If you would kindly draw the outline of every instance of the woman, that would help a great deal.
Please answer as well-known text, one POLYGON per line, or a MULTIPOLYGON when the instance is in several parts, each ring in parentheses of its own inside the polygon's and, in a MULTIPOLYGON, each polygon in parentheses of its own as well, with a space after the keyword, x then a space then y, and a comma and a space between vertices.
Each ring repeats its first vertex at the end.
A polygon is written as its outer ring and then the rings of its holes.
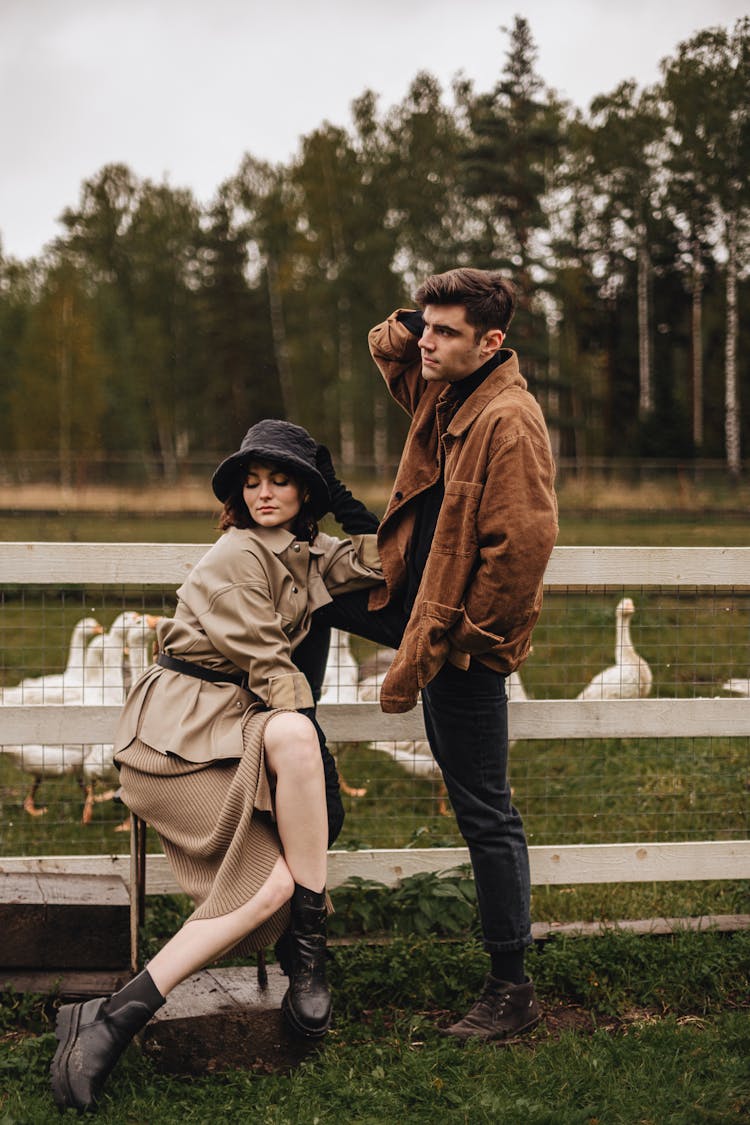
POLYGON ((299 426, 272 418, 251 426, 239 450, 220 464, 213 477, 213 491, 224 506, 220 525, 224 533, 180 586, 175 614, 158 625, 159 656, 130 692, 115 735, 115 752, 125 804, 157 830, 178 882, 197 904, 195 912, 140 973, 111 997, 61 1007, 57 1023, 58 1047, 50 1069, 53 1094, 60 1107, 90 1108, 120 1054, 180 981, 233 949, 244 955, 285 938, 289 986, 281 1007, 288 1024, 299 1034, 317 1038, 328 1030, 332 1005, 325 976, 326 858, 329 832, 323 759, 312 715, 313 699, 308 682, 292 661, 292 652, 309 632, 312 613, 337 593, 373 585, 382 580, 374 535, 342 540, 318 533, 316 520, 331 507, 330 489, 316 462, 316 452, 335 493, 341 492, 326 452, 299 426))

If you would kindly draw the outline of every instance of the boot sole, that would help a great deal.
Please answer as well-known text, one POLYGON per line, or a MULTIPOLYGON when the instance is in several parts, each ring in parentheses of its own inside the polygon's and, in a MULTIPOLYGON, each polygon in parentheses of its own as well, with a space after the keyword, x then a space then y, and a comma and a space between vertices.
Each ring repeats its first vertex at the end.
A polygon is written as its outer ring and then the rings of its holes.
POLYGON ((302 1037, 309 1039, 319 1039, 326 1035, 330 1027, 331 1019, 330 1013, 324 1026, 316 1029, 312 1029, 300 1023, 289 1002, 287 993, 283 996, 281 1007, 282 1014, 292 1031, 302 1037))
POLYGON ((55 1030, 58 1046, 50 1067, 50 1084, 55 1103, 61 1108, 72 1107, 81 1110, 89 1107, 78 1103, 71 1089, 67 1071, 68 1061, 79 1030, 81 1005, 65 1005, 59 1010, 55 1030))

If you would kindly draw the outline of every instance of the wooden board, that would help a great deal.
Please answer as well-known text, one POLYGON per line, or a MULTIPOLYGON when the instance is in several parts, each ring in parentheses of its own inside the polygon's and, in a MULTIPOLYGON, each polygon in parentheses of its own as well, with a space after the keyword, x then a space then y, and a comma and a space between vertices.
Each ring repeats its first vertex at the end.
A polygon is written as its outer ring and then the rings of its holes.
POLYGON ((142 1045, 159 1070, 173 1074, 203 1074, 226 1069, 258 1069, 268 1072, 287 1072, 317 1050, 318 1043, 299 1039, 287 1032, 279 1006, 289 983, 276 964, 268 968, 268 984, 265 989, 259 988, 256 968, 215 968, 195 974, 176 987, 143 1033, 142 1045))
POLYGON ((112 876, 87 874, 0 873, 0 969, 64 970, 77 969, 130 969, 130 900, 125 880, 112 876))
POLYGON ((0 990, 8 988, 17 993, 32 993, 44 996, 55 996, 66 1001, 74 1001, 109 995, 123 986, 132 974, 127 970, 48 970, 6 969, 0 968, 0 990))
MULTIPOLYGON (((746 840, 661 842, 549 846, 529 846, 532 885, 564 885, 600 883, 742 879, 750 879, 750 841, 746 840)), ((443 848, 371 849, 357 851, 335 850, 328 853, 328 888, 334 888, 353 875, 395 885, 404 877, 426 871, 442 872, 469 862, 468 849, 461 847, 443 848)), ((129 855, 85 856, 0 856, 0 872, 24 872, 116 874, 129 881, 131 860, 129 855)), ((146 867, 146 895, 179 893, 179 889, 163 854, 149 854, 146 867)))
MULTIPOLYGON (((0 583, 17 585, 96 584, 126 584, 142 586, 178 586, 212 544, 11 542, 0 544, 0 583)), ((632 589, 645 585, 702 587, 706 585, 744 587, 750 586, 750 547, 685 547, 679 548, 578 546, 554 548, 545 573, 546 587, 624 588, 632 589)))

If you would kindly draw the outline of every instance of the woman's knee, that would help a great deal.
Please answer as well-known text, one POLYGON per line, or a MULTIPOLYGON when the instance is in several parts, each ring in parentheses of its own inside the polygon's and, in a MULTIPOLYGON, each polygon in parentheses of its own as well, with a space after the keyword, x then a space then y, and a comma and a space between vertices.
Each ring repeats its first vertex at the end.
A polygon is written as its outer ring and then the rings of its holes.
POLYGON ((274 912, 291 899, 294 891, 294 879, 285 861, 280 856, 266 883, 264 889, 270 900, 270 905, 274 912))
POLYGON ((317 733, 313 724, 303 715, 293 712, 284 712, 272 717, 267 723, 264 740, 266 754, 270 767, 277 773, 282 769, 290 769, 322 772, 322 761, 317 733))

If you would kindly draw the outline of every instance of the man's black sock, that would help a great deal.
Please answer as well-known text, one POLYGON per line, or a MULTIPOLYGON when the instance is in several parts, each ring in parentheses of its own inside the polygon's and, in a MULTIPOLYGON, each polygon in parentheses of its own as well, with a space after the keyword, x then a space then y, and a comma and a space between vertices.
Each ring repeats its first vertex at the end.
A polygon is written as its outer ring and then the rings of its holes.
POLYGON ((522 949, 517 951, 491 952, 491 973, 496 979, 514 984, 522 984, 526 979, 524 967, 524 953, 526 952, 522 949))

